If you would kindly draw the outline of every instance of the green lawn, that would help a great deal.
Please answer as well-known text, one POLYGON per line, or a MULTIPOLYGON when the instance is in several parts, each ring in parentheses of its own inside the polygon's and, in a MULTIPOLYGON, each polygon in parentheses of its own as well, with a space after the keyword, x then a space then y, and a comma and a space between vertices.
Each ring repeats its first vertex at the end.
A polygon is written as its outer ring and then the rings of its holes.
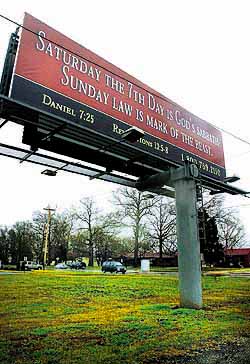
POLYGON ((178 278, 173 276, 129 274, 125 275, 97 274, 82 272, 47 271, 39 272, 0 275, 1 292, 0 309, 0 364, 80 364, 116 363, 123 364, 153 363, 167 363, 166 358, 195 355, 197 351, 215 348, 224 343, 240 342, 242 338, 249 336, 250 305, 249 301, 250 279, 246 278, 215 277, 203 276, 203 287, 204 309, 196 310, 178 308, 178 278))

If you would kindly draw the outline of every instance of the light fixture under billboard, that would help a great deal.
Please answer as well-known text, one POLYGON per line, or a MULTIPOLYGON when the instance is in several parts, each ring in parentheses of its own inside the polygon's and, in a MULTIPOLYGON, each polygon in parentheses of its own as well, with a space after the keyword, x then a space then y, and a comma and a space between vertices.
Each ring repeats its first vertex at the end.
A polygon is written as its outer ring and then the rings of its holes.
POLYGON ((48 176, 56 176, 57 175, 57 171, 47 169, 43 171, 40 173, 48 176))

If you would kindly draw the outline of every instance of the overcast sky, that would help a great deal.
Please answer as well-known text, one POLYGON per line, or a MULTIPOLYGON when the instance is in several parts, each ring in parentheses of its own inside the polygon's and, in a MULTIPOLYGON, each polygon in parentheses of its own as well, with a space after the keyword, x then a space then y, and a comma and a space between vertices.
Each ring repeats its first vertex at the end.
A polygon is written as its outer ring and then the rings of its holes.
MULTIPOLYGON (((249 1, 240 0, 174 1, 163 0, 145 1, 134 0, 118 1, 113 0, 99 1, 95 0, 74 2, 46 1, 39 2, 24 0, 18 1, 1 2, 0 13, 20 23, 26 11, 129 73, 199 117, 247 141, 247 143, 223 133, 227 175, 238 174, 242 180, 234 185, 250 191, 250 124, 249 109, 250 61, 249 38, 250 31, 249 12, 250 8, 249 1)), ((4 157, 0 157, 1 194, 0 224, 11 224, 17 220, 30 219, 34 210, 41 209, 49 204, 61 211, 88 195, 96 196, 101 207, 111 199, 111 193, 117 186, 83 177, 60 172, 56 178, 50 178, 40 174, 44 168, 23 163, 4 157)), ((22 132, 21 127, 9 123, 0 130, 0 142, 8 144, 20 145, 22 132)), ((10 33, 15 30, 15 26, 0 18, 0 71, 2 69, 10 33)), ((231 206, 238 206, 249 237, 250 231, 248 220, 250 213, 250 200, 242 197, 230 197, 226 203, 231 206)))

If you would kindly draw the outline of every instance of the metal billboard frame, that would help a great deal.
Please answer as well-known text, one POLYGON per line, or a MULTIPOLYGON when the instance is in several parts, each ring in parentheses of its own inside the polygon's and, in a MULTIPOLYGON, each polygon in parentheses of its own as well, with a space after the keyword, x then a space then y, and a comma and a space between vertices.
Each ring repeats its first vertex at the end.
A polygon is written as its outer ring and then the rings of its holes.
MULTIPOLYGON (((45 137, 37 142, 37 144, 33 146, 31 150, 24 149, 2 144, 6 149, 1 151, 0 154, 7 156, 11 156, 9 151, 14 150, 21 152, 16 154, 16 158, 22 162, 26 161, 34 163, 32 156, 48 158, 48 164, 40 163, 36 163, 53 167, 49 162, 54 158, 44 154, 37 153, 38 148, 44 149, 44 143, 50 143, 54 135, 64 138, 63 132, 67 128, 72 128, 70 132, 75 133, 75 125, 67 122, 65 119, 53 116, 54 128, 51 128, 51 116, 46 113, 18 102, 4 95, 0 95, 0 116, 3 120, 0 126, 0 128, 10 121, 23 125, 33 126, 37 127, 37 118, 41 121, 39 127, 43 128, 45 137)), ((119 173, 128 174, 131 176, 130 182, 135 178, 138 184, 130 187, 139 187, 142 181, 146 181, 149 177, 159 175, 165 172, 171 168, 177 168, 177 165, 170 165, 168 162, 155 160, 155 156, 146 156, 133 145, 129 144, 130 155, 123 152, 127 147, 127 143, 120 136, 120 140, 115 139, 111 139, 104 144, 102 138, 98 139, 98 133, 96 133, 96 146, 88 146, 91 151, 95 151, 104 158, 108 157, 109 165, 112 158, 118 159, 119 163, 124 165, 123 170, 117 171, 118 175, 110 171, 116 171, 116 169, 107 168, 104 176, 111 176, 105 179, 100 176, 99 178, 113 182, 126 185, 126 177, 124 183, 116 182, 112 180, 115 176, 119 176, 119 173), (132 174, 127 172, 127 165, 133 166, 137 173, 132 174), (110 145, 112 149, 109 150, 110 145)), ((247 192, 231 185, 229 182, 222 182, 200 174, 198 178, 205 188, 209 189, 213 193, 228 193, 234 195, 247 195, 247 192)), ((163 182, 162 186, 149 186, 144 188, 151 191, 158 191, 155 193, 165 194, 166 190, 162 190, 163 182)), ((82 174, 88 176, 93 176, 87 172, 89 167, 84 165, 85 170, 82 174)), ((92 167, 96 174, 103 172, 105 170, 92 167)), ((86 149, 86 139, 79 141, 86 149)), ((87 132, 86 134, 83 126, 84 138, 87 138, 87 132)), ((70 162, 73 166, 75 162, 70 162)), ((64 164, 67 161, 63 160, 64 164)))

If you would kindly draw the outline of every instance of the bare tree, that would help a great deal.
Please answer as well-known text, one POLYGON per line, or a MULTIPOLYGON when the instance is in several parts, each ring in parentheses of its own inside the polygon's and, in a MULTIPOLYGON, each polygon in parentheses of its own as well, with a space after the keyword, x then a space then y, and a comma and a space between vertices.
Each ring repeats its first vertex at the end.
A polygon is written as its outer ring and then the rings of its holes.
POLYGON ((8 262, 8 257, 10 253, 10 245, 8 237, 8 227, 6 226, 1 226, 0 229, 0 260, 5 264, 9 263, 8 262))
POLYGON ((125 219, 129 219, 129 226, 133 228, 134 242, 134 264, 137 265, 138 263, 138 259, 140 243, 140 236, 141 230, 145 228, 143 223, 144 219, 150 212, 150 208, 153 206, 157 199, 157 197, 149 199, 146 194, 135 189, 126 188, 122 188, 115 192, 114 197, 115 203, 120 209, 120 215, 122 220, 125 226, 125 219))
POLYGON ((47 214, 43 211, 35 211, 34 213, 33 211, 32 222, 32 226, 34 233, 36 237, 33 247, 34 254, 38 260, 42 261, 43 259, 43 252, 46 229, 47 219, 47 214))
MULTIPOLYGON (((49 228, 49 244, 48 248, 49 252, 49 262, 54 261, 57 257, 63 261, 67 260, 67 256, 69 248, 70 240, 73 227, 74 217, 73 213, 70 211, 65 211, 61 213, 53 213, 51 217, 51 222, 49 228)), ((36 237, 35 242, 32 247, 35 256, 41 260, 43 259, 43 252, 45 237, 46 227, 48 220, 47 213, 43 211, 36 211, 33 215, 33 221, 32 226, 34 233, 36 237)))
POLYGON ((29 259, 33 258, 32 246, 35 238, 31 222, 27 221, 19 221, 14 224, 8 231, 8 236, 10 252, 10 256, 12 257, 12 263, 19 265, 19 262, 24 259, 25 255, 29 259))
POLYGON ((80 229, 86 230, 87 234, 87 239, 86 244, 88 246, 89 262, 89 266, 93 266, 94 264, 94 243, 95 225, 97 225, 100 212, 96 206, 96 205, 95 201, 91 198, 88 197, 81 200, 80 199, 80 204, 79 209, 76 209, 75 214, 77 220, 79 221, 80 225, 80 229))
POLYGON ((53 214, 51 219, 50 240, 50 261, 54 260, 58 257, 63 261, 67 261, 68 252, 70 248, 70 241, 73 228, 74 217, 70 211, 65 211, 60 214, 53 214))
POLYGON ((162 259, 163 253, 171 254, 175 253, 177 249, 176 234, 176 215, 174 202, 168 198, 164 197, 160 197, 156 203, 150 209, 150 214, 148 218, 149 226, 149 236, 153 239, 154 247, 159 253, 159 257, 162 259))
POLYGON ((221 196, 214 196, 212 197, 206 194, 205 199, 204 207, 211 217, 214 217, 217 225, 218 231, 219 242, 224 246, 222 247, 229 249, 242 246, 245 241, 245 235, 244 226, 240 220, 238 216, 238 211, 234 208, 225 206, 225 198, 221 196))
POLYGON ((80 208, 75 210, 75 215, 80 224, 80 230, 85 230, 87 233, 87 238, 85 239, 85 243, 88 249, 89 259, 89 266, 94 266, 94 256, 95 248, 98 244, 98 251, 100 251, 100 245, 102 241, 104 245, 107 240, 107 237, 113 238, 114 231, 118 228, 120 224, 119 220, 116 215, 117 214, 112 213, 102 216, 100 210, 96 206, 96 204, 93 198, 85 198, 80 201, 80 208))
POLYGON ((224 215, 223 219, 217 219, 218 232, 219 240, 223 245, 226 249, 230 249, 244 245, 245 239, 245 232, 244 227, 239 218, 234 214, 231 213, 233 212, 228 212, 228 214, 224 215))

